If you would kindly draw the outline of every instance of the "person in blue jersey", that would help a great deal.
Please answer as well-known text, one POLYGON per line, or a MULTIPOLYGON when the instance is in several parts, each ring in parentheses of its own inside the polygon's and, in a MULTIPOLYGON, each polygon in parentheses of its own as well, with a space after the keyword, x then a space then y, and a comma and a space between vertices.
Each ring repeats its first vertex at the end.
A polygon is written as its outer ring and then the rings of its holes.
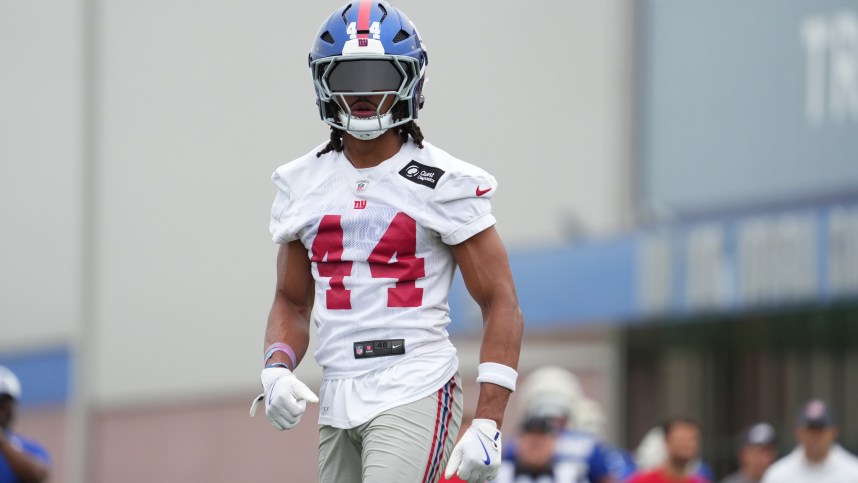
POLYGON ((615 446, 605 445, 604 449, 608 470, 616 483, 627 483, 637 469, 632 456, 627 450, 615 446))
POLYGON ((555 407, 534 409, 525 417, 520 435, 506 447, 502 461, 500 473, 495 483, 609 483, 615 481, 609 471, 607 458, 603 447, 593 435, 582 431, 570 430, 565 427, 566 416, 555 407))
POLYGON ((636 472, 636 465, 630 452, 624 449, 609 444, 604 440, 607 420, 601 405, 594 400, 582 396, 577 402, 573 411, 574 419, 574 427, 579 430, 594 435, 602 444, 609 472, 616 483, 624 483, 636 472))
POLYGON ((20 398, 21 392, 20 382, 14 373, 4 366, 0 366, 0 483, 38 483, 46 481, 49 475, 50 457, 46 450, 36 442, 27 439, 11 430, 11 425, 14 420, 17 403, 20 398))
POLYGON ((517 439, 507 446, 497 483, 550 483, 554 482, 573 483, 603 483, 615 481, 611 475, 604 447, 595 435, 576 428, 575 410, 584 398, 577 376, 567 369, 559 366, 543 366, 529 373, 522 386, 521 401, 524 415, 522 430, 517 439))

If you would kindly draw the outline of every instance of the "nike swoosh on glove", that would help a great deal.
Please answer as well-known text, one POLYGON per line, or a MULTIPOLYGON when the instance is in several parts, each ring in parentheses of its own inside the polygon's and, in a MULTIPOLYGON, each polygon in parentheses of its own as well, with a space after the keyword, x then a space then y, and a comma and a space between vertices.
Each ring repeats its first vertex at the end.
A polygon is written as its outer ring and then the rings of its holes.
POLYGON ((279 430, 290 429, 297 425, 306 408, 307 402, 315 403, 319 401, 318 397, 286 367, 271 367, 262 370, 261 377, 264 392, 255 399, 250 410, 250 417, 255 415, 258 404, 264 400, 266 409, 266 416, 271 420, 272 426, 279 430))
POLYGON ((501 434, 497 427, 495 421, 486 419, 474 419, 466 432, 455 446, 445 470, 445 478, 450 479, 455 473, 459 478, 471 483, 481 483, 496 478, 500 470, 502 441, 501 434))

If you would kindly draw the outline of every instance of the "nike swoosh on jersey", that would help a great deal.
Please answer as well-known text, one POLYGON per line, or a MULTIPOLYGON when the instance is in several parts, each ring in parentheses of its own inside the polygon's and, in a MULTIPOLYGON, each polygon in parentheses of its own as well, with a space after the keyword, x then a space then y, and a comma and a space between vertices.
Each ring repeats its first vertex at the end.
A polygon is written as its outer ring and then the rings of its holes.
POLYGON ((476 196, 481 196, 487 193, 492 190, 492 187, 487 188, 489 189, 481 190, 479 186, 477 186, 476 189, 476 196))
POLYGON ((488 453, 486 448, 481 439, 478 439, 484 451, 486 457, 484 461, 482 462, 486 465, 490 465, 491 461, 488 453))

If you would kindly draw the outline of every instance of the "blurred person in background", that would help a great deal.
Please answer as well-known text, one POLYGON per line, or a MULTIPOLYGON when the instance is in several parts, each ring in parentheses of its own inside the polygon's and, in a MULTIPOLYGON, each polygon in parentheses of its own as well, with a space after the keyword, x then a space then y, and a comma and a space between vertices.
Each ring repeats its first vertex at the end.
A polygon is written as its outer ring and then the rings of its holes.
POLYGON ((624 449, 608 444, 605 440, 605 434, 607 419, 599 403, 583 396, 577 403, 573 415, 575 428, 583 432, 594 435, 602 444, 608 470, 615 482, 622 483, 626 482, 636 471, 636 466, 631 453, 624 449))
POLYGON ((555 450, 557 435, 560 430, 555 422, 548 418, 540 416, 525 418, 521 430, 517 437, 506 446, 501 471, 498 477, 495 481, 499 483, 526 482, 548 482, 563 481, 555 477, 555 450))
POLYGON ((533 371, 525 380, 521 388, 523 420, 520 434, 506 446, 500 474, 495 481, 501 483, 546 483, 557 482, 578 483, 582 482, 605 483, 613 481, 607 467, 607 461, 603 446, 593 434, 575 429, 572 410, 583 398, 577 378, 571 371, 557 366, 546 366, 533 371))
POLYGON ((319 472, 322 483, 373 481, 436 482, 443 471, 471 482, 483 482, 498 475, 503 445, 500 430, 509 396, 515 389, 523 323, 506 251, 495 225, 490 198, 498 191, 495 178, 479 167, 456 158, 427 142, 415 120, 424 102, 422 91, 429 56, 417 29, 404 13, 382 0, 353 0, 328 16, 314 38, 308 59, 320 117, 330 129, 329 139, 301 157, 278 168, 271 177, 278 190, 271 210, 270 232, 279 247, 276 264, 276 289, 265 333, 264 367, 261 374, 263 390, 250 411, 261 404, 276 430, 294 428, 309 403, 319 402, 319 472), (445 328, 451 323, 448 296, 457 266, 469 293, 482 310, 483 332, 476 380, 480 387, 473 421, 456 444, 463 409, 458 354, 445 328), (308 350, 311 325, 315 325, 319 343, 313 356, 324 372, 318 397, 293 372, 308 350))
MULTIPOLYGON (((643 438, 634 452, 634 461, 638 471, 649 470, 654 469, 661 466, 667 458, 667 449, 665 440, 664 425, 659 425, 652 428, 643 438)), ((700 476, 705 480, 710 481, 714 481, 714 474, 710 467, 697 456, 689 465, 691 472, 700 476)))
POLYGON ((752 426, 743 434, 738 455, 739 465, 739 470, 723 479, 719 483, 760 483, 765 472, 775 459, 777 455, 775 444, 775 431, 771 425, 763 421, 752 426))
POLYGON ((578 378, 571 370, 555 365, 544 365, 530 372, 524 381, 520 390, 520 403, 526 415, 529 408, 552 406, 565 415, 563 425, 569 429, 575 429, 575 420, 571 417, 576 406, 584 397, 578 378))
POLYGON ((49 474, 50 456, 42 446, 15 433, 10 429, 15 416, 16 406, 21 394, 20 382, 14 373, 4 366, 0 366, 0 483, 37 483, 46 481, 49 474))
POLYGON ((650 431, 639 449, 640 455, 650 458, 658 454, 663 447, 664 453, 660 464, 652 468, 647 468, 651 461, 639 461, 640 470, 629 479, 629 483, 710 483, 713 479, 700 475, 698 466, 694 462, 698 460, 700 449, 701 427, 696 420, 685 417, 673 417, 666 422, 660 427, 661 434, 657 431, 650 431), (656 437, 661 438, 661 444, 652 439, 656 437))
POLYGON ((525 416, 520 434, 506 446, 500 473, 495 483, 610 483, 614 481, 609 473, 605 456, 600 444, 588 434, 566 429, 563 425, 564 416, 541 411, 525 416))
POLYGON ((825 483, 851 483, 858 482, 858 459, 836 443, 838 430, 829 407, 824 401, 816 399, 807 403, 801 411, 795 433, 795 437, 799 444, 791 453, 775 462, 766 472, 762 480, 763 483, 789 483, 802 482, 825 483))

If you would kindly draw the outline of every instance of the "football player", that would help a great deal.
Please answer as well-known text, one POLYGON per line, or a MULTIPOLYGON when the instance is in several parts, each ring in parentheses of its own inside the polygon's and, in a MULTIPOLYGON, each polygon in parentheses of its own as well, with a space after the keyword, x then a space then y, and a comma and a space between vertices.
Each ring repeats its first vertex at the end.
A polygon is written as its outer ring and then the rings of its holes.
POLYGON ((261 376, 264 392, 259 399, 276 429, 290 429, 298 423, 307 403, 320 402, 319 472, 321 482, 401 481, 437 482, 443 472, 473 483, 493 479, 498 472, 502 448, 501 428, 508 399, 515 387, 523 321, 504 246, 494 226, 490 200, 498 188, 495 178, 483 170, 454 157, 427 142, 415 121, 423 104, 422 90, 429 56, 414 23, 386 1, 354 0, 333 13, 322 25, 310 49, 309 64, 321 119, 331 127, 330 139, 303 156, 278 168, 272 176, 278 190, 273 204, 270 231, 279 246, 276 289, 265 335, 265 366, 261 376), (445 328, 450 322, 448 294, 457 265, 471 295, 481 308, 484 326, 477 380, 481 385, 473 422, 456 444, 463 409, 457 354, 445 328), (319 337, 314 359, 324 369, 319 398, 292 373, 307 351, 311 322, 319 337))
POLYGON ((523 410, 523 423, 520 434, 505 447, 503 463, 496 481, 500 483, 577 483, 581 482, 608 483, 619 481, 612 478, 608 455, 603 444, 598 440, 596 435, 583 427, 587 416, 581 409, 583 401, 590 401, 583 396, 577 376, 564 367, 548 365, 538 368, 525 379, 521 392, 521 406, 523 410))

